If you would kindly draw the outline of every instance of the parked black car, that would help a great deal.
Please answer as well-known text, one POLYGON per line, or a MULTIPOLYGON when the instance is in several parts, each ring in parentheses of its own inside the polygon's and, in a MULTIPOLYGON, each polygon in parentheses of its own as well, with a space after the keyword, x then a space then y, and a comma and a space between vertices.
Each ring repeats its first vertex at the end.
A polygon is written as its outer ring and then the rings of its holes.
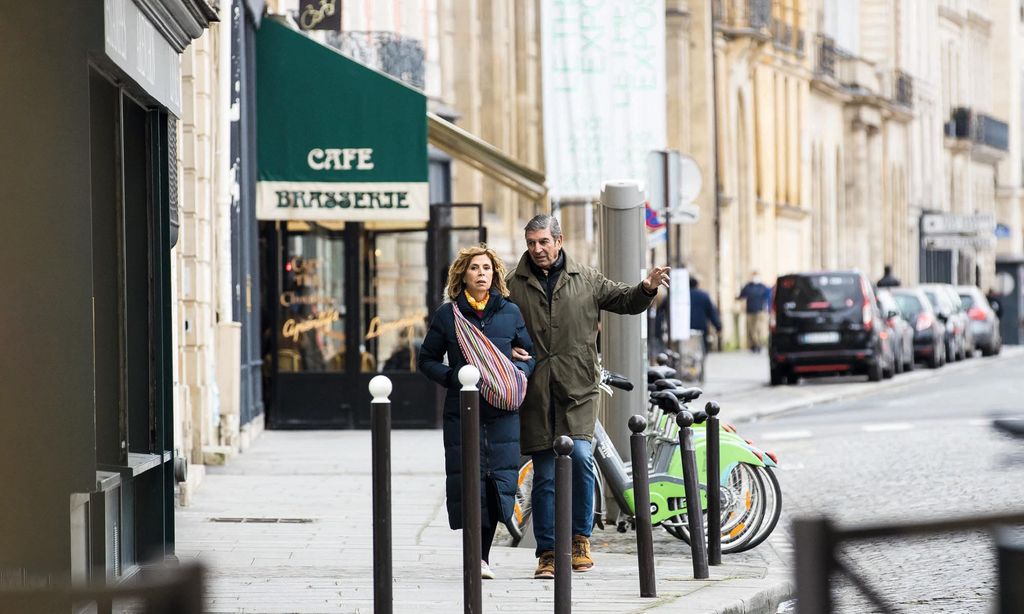
POLYGON ((974 349, 969 347, 968 334, 968 318, 958 296, 949 284, 923 284, 919 287, 924 291, 938 316, 945 325, 946 339, 946 356, 949 361, 963 360, 974 349))
POLYGON ((886 288, 877 289, 876 295, 880 310, 889 327, 889 334, 892 340, 895 365, 895 370, 897 374, 913 369, 915 357, 914 350, 914 328, 903 313, 891 292, 886 288))
POLYGON ((886 323, 880 312, 869 280, 861 273, 854 271, 827 271, 786 275, 778 278, 771 302, 769 346, 771 384, 796 383, 800 377, 841 374, 867 374, 872 382, 894 373, 894 360, 886 323))
POLYGON ((917 288, 893 288, 891 292, 906 320, 914 327, 914 358, 925 363, 931 368, 937 368, 946 363, 946 332, 944 323, 939 317, 925 292, 917 288))
POLYGON ((957 290, 969 317, 969 328, 973 334, 975 347, 980 348, 984 356, 997 355, 1001 350, 1002 342, 1000 334, 1000 322, 999 318, 980 289, 974 286, 959 286, 957 290))

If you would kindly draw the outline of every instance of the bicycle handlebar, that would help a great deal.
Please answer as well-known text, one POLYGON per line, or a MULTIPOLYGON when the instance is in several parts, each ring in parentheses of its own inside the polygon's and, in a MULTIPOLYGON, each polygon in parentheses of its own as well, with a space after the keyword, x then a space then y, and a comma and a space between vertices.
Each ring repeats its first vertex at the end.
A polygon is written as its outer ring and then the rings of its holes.
POLYGON ((633 383, 628 380, 624 375, 606 370, 602 370, 602 382, 625 391, 632 391, 634 387, 633 383))

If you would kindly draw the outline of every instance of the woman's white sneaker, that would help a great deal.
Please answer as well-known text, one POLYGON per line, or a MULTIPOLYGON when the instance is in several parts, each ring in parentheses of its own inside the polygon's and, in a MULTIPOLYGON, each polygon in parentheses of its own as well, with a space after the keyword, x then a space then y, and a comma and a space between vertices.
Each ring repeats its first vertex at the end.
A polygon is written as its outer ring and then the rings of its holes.
POLYGON ((481 560, 481 575, 482 579, 495 579, 495 575, 491 569, 486 561, 481 560))

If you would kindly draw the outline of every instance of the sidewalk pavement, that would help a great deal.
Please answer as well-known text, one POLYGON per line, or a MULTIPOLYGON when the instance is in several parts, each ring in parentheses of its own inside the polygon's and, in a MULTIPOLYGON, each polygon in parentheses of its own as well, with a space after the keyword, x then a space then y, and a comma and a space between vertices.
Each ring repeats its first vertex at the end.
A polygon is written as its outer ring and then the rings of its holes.
MULTIPOLYGON (((207 612, 373 612, 370 435, 368 431, 267 431, 243 454, 224 467, 211 467, 191 506, 176 510, 177 555, 182 559, 199 559, 207 568, 207 612)), ((440 431, 394 431, 392 464, 394 612, 455 614, 462 611, 461 533, 448 529, 444 500, 443 450, 440 431)), ((577 612, 603 613, 647 612, 651 613, 774 612, 775 605, 792 593, 788 566, 770 549, 744 563, 727 556, 723 565, 711 568, 711 580, 692 580, 692 563, 680 541, 677 556, 660 555, 656 561, 658 599, 640 599, 636 557, 595 549, 596 568, 589 573, 573 575, 573 607, 577 612)), ((494 546, 490 562, 499 579, 483 583, 483 611, 553 612, 553 582, 532 579, 536 560, 531 549, 494 546)))
MULTIPOLYGON (((207 565, 208 612, 373 612, 370 435, 367 431, 268 431, 255 441, 249 450, 224 467, 210 467, 203 485, 189 507, 176 509, 177 553, 181 559, 197 559, 207 565)), ((750 553, 725 557, 725 565, 711 568, 711 580, 693 580, 691 563, 682 544, 658 542, 664 532, 656 530, 658 599, 640 599, 635 555, 622 553, 623 536, 605 538, 595 532, 595 570, 573 576, 573 607, 577 612, 600 613, 650 612, 727 613, 769 613, 793 592, 785 530, 780 526, 770 540, 750 553)), ((392 457, 394 612, 447 613, 462 612, 461 532, 449 531, 444 503, 443 449, 440 430, 393 432, 392 457)), ((742 422, 836 398, 846 398, 939 376, 953 369, 981 368, 991 358, 970 360, 935 371, 922 369, 882 383, 862 383, 858 380, 821 380, 796 386, 769 387, 766 356, 738 352, 709 355, 704 398, 720 401, 726 421, 742 422)), ((531 549, 496 546, 491 557, 498 580, 484 581, 483 611, 552 612, 553 582, 531 579, 536 560, 531 549)), ((1024 348, 1005 348, 1010 357, 1024 356, 1024 348)))

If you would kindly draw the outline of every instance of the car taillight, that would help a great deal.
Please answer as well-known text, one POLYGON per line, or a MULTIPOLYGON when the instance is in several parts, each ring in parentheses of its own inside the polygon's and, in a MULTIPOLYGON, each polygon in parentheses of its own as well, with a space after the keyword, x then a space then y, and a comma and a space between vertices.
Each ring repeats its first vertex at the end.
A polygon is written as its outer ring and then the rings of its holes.
POLYGON ((986 320, 986 314, 982 308, 975 306, 968 309, 968 315, 971 320, 980 321, 986 320))
POLYGON ((871 331, 873 326, 872 311, 869 291, 866 280, 862 277, 861 280, 861 287, 863 299, 862 314, 864 331, 871 331))
POLYGON ((776 307, 775 303, 776 293, 775 286, 771 290, 770 300, 769 307, 770 305, 769 314, 769 326, 770 332, 774 333, 776 329, 776 307))
POLYGON ((930 314, 922 313, 918 315, 915 327, 916 331, 922 331, 931 328, 933 324, 933 318, 930 314))

